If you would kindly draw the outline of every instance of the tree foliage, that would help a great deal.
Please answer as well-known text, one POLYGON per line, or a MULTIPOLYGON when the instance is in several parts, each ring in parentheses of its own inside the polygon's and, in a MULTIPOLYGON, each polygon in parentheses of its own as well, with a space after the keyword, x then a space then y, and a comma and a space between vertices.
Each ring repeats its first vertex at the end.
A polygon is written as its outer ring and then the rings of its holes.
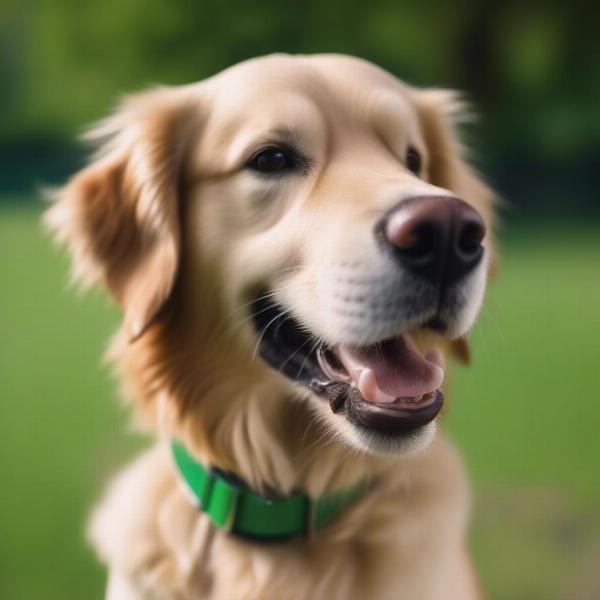
POLYGON ((70 139, 87 123, 104 115, 120 95, 152 83, 185 83, 204 78, 242 59, 275 51, 298 53, 333 51, 362 55, 415 84, 456 87, 465 91, 483 117, 477 137, 484 140, 479 149, 483 164, 511 196, 516 191, 510 181, 525 182, 549 171, 562 180, 586 178, 597 166, 593 153, 600 140, 600 62, 595 19, 573 2, 538 6, 514 3, 472 2, 467 0, 418 2, 335 0, 273 0, 255 3, 246 1, 132 0, 39 0, 16 3, 3 9, 0 45, 0 101, 5 113, 0 123, 0 146, 5 154, 15 145, 21 148, 70 139))

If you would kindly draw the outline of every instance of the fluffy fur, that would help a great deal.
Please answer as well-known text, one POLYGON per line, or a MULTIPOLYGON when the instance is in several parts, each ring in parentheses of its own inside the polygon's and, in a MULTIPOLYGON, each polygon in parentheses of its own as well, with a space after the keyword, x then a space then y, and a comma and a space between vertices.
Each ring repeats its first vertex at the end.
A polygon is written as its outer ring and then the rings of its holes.
MULTIPOLYGON (((317 397, 269 368, 256 355, 257 337, 248 315, 248 301, 264 285, 325 340, 360 340, 384 334, 389 326, 374 322, 366 310, 355 310, 351 323, 332 298, 351 298, 362 279, 376 295, 389 294, 390 273, 371 243, 372 221, 399 200, 413 195, 453 193, 476 207, 491 222, 491 193, 466 164, 453 127, 465 109, 452 91, 414 89, 367 62, 348 57, 326 55, 311 57, 274 56, 247 61, 199 84, 150 90, 129 98, 89 135, 101 148, 93 161, 58 192, 46 221, 73 254, 74 276, 88 284, 102 283, 123 309, 124 322, 109 348, 124 390, 142 424, 156 433, 157 443, 116 478, 93 515, 89 537, 110 571, 108 597, 114 600, 153 598, 316 599, 385 598, 467 600, 479 597, 465 549, 464 534, 468 509, 468 491, 461 463, 451 445, 432 426, 416 446, 400 453, 375 453, 317 397), (224 534, 188 501, 165 445, 173 435, 182 439, 199 460, 235 472, 256 489, 273 488, 284 494, 301 488, 314 497, 367 478, 374 482, 372 491, 312 537, 278 544, 254 544, 224 534), (310 177, 266 182, 242 168, 253 148, 284 135, 315 156, 310 177), (400 157, 408 139, 423 154, 424 170, 421 179, 406 171, 400 157)), ((487 259, 464 287, 465 304, 454 335, 463 336, 474 321, 483 296, 492 250, 487 238, 487 259)), ((466 360, 469 351, 463 337, 454 342, 417 330, 413 335, 422 348, 433 342, 466 360)))

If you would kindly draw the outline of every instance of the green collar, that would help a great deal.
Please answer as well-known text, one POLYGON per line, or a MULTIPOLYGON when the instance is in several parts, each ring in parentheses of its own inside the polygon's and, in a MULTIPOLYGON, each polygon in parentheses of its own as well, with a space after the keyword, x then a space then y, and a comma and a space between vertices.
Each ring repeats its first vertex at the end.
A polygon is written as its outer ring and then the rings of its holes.
POLYGON ((205 467, 194 459, 182 444, 172 441, 171 446, 175 462, 193 497, 199 508, 208 514, 217 526, 242 537, 261 540, 280 540, 300 535, 305 535, 327 524, 353 502, 362 496, 367 488, 367 484, 363 482, 351 488, 331 493, 316 499, 301 492, 279 499, 269 499, 254 492, 245 486, 243 482, 217 469, 205 467))

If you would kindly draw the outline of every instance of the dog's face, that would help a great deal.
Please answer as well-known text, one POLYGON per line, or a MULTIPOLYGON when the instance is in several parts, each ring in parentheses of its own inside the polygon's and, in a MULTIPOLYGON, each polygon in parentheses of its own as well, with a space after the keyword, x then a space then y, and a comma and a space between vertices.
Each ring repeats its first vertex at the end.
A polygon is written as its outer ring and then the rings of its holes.
POLYGON ((352 445, 366 451, 395 451, 423 447, 433 434, 435 419, 443 404, 444 350, 471 327, 481 306, 489 265, 490 194, 463 162, 451 122, 458 108, 452 93, 411 88, 367 62, 340 56, 293 57, 275 56, 246 62, 198 85, 157 91, 133 101, 105 126, 112 138, 103 157, 75 180, 50 220, 72 241, 76 255, 87 258, 80 270, 97 272, 124 307, 132 338, 142 337, 167 301, 179 278, 196 319, 220 322, 213 330, 236 341, 237 350, 259 369, 277 370, 278 387, 293 388, 352 445), (125 240, 119 230, 125 218, 137 222, 125 240), (213 315, 201 311, 202 297, 210 296, 213 315))

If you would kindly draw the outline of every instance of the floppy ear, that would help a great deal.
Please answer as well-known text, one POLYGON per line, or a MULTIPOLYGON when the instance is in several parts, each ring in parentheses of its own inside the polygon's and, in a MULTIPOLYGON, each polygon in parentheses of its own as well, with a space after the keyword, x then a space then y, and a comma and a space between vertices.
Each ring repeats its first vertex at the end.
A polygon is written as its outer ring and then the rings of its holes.
POLYGON ((185 143, 183 125, 187 111, 185 98, 178 89, 158 88, 127 98, 115 113, 92 130, 86 137, 100 143, 100 150, 92 163, 77 174, 61 189, 54 194, 55 204, 46 212, 45 221, 60 242, 66 243, 71 251, 74 277, 87 285, 101 281, 124 310, 125 323, 130 339, 135 339, 143 333, 170 295, 178 269, 180 240, 179 205, 181 166, 185 143))
MULTIPOLYGON (((416 97, 417 107, 423 132, 429 155, 428 172, 429 181, 435 185, 452 191, 476 208, 483 216, 488 228, 486 244, 489 255, 488 268, 488 278, 492 277, 496 274, 498 261, 493 237, 495 194, 480 178, 466 160, 467 151, 458 138, 457 126, 471 117, 467 105, 456 91, 439 89, 417 90, 416 97)), ((467 339, 463 337, 451 342, 451 352, 464 363, 470 363, 471 353, 467 339)))
POLYGON ((462 363, 467 365, 471 363, 471 351, 470 346, 468 340, 465 335, 450 342, 450 350, 454 357, 458 359, 462 363))

